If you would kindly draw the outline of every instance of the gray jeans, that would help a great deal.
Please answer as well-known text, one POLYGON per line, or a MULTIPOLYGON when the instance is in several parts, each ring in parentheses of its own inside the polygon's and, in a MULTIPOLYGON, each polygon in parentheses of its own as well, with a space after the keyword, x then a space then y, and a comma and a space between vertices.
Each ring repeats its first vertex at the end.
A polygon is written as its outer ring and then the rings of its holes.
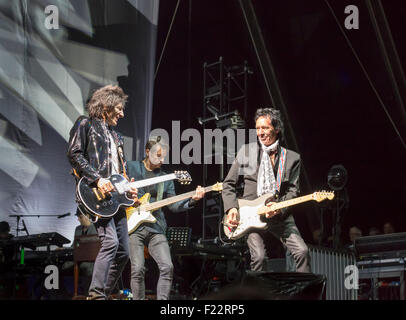
MULTIPOLYGON (((284 221, 278 221, 278 223, 269 224, 268 229, 273 235, 280 239, 285 248, 290 251, 294 258, 297 272, 305 272, 310 273, 310 259, 307 246, 301 236, 294 221, 293 217, 289 217, 284 221)), ((263 238, 259 232, 253 232, 248 235, 247 242, 251 256, 251 271, 263 271, 264 267, 264 262, 266 254, 265 246, 263 238)))
POLYGON ((120 209, 111 219, 101 219, 95 224, 101 243, 101 247, 94 264, 92 280, 89 289, 89 295, 94 298, 104 299, 110 295, 114 289, 129 258, 128 237, 128 231, 126 215, 124 210, 120 209))
POLYGON ((136 231, 130 235, 130 239, 129 243, 130 249, 131 273, 131 288, 134 300, 145 300, 145 269, 144 246, 146 245, 151 256, 157 264, 159 269, 159 279, 157 285, 157 300, 168 300, 173 280, 173 266, 170 253, 170 249, 165 235, 156 233, 151 233, 144 228, 140 231, 136 231))

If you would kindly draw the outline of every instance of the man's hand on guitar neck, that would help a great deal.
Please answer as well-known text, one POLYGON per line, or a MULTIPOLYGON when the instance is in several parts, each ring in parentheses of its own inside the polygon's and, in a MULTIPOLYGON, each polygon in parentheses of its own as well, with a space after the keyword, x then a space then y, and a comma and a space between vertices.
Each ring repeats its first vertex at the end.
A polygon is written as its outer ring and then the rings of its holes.
POLYGON ((228 211, 227 215, 226 224, 231 227, 237 227, 239 224, 239 213, 237 208, 232 208, 228 211))
MULTIPOLYGON (((134 206, 136 206, 140 205, 140 201, 138 197, 138 192, 137 188, 131 187, 130 191, 128 191, 129 195, 134 201, 133 207, 134 206)), ((136 180, 133 178, 131 178, 130 182, 134 182, 136 180)))
POLYGON ((205 194, 205 189, 203 187, 199 186, 196 189, 195 193, 192 198, 195 201, 197 201, 203 198, 205 194))
POLYGON ((265 215, 266 218, 270 218, 274 216, 279 213, 279 210, 271 210, 271 206, 276 203, 274 202, 268 202, 266 205, 266 207, 270 208, 268 209, 270 210, 266 212, 265 215))

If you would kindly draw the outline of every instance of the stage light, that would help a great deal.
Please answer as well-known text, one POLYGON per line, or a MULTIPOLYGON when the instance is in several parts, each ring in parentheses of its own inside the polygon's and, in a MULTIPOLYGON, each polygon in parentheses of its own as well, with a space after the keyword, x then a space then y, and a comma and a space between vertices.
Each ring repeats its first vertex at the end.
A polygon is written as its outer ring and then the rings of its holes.
POLYGON ((330 169, 328 173, 328 184, 331 189, 335 191, 337 191, 342 190, 345 186, 348 179, 347 171, 344 167, 343 165, 333 165, 330 169))

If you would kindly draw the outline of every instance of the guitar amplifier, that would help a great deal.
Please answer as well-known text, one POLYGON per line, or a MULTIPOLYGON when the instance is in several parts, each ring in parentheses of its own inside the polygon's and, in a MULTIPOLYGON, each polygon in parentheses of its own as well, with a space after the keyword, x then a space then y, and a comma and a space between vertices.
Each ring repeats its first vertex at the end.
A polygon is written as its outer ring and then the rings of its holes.
POLYGON ((372 236, 361 237, 355 240, 350 248, 356 253, 357 261, 357 266, 359 270, 359 279, 372 283, 372 287, 369 291, 368 297, 372 295, 371 299, 380 299, 379 288, 381 279, 397 278, 399 283, 400 290, 398 290, 400 300, 406 300, 406 283, 404 277, 406 266, 405 262, 406 258, 406 233, 395 233, 391 234, 387 234, 372 236))
POLYGON ((406 250, 406 232, 404 233, 398 233, 369 236, 361 237, 355 240, 353 244, 351 245, 351 249, 355 252, 358 257, 385 252, 394 252, 404 250, 406 250))
POLYGON ((74 262, 82 262, 84 261, 91 262, 95 261, 101 246, 101 243, 98 235, 83 235, 75 237, 73 247, 73 254, 74 262))

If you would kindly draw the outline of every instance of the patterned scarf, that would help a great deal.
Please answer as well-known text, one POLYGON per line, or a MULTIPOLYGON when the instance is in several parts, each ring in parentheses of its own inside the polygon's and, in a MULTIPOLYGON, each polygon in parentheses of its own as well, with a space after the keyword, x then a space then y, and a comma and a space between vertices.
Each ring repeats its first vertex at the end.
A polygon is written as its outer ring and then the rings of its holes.
POLYGON ((270 152, 274 152, 277 150, 279 143, 279 139, 275 143, 267 147, 260 142, 263 151, 260 165, 258 173, 257 190, 257 195, 258 197, 264 194, 270 193, 273 197, 276 191, 276 182, 269 154, 270 152))

